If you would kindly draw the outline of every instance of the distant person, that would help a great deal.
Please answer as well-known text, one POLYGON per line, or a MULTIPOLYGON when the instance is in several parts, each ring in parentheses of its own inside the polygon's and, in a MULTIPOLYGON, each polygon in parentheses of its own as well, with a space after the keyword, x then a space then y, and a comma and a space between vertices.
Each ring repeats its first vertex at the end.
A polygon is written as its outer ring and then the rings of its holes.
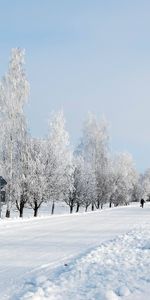
POLYGON ((140 205, 143 209, 145 201, 143 198, 142 198, 140 202, 140 205))

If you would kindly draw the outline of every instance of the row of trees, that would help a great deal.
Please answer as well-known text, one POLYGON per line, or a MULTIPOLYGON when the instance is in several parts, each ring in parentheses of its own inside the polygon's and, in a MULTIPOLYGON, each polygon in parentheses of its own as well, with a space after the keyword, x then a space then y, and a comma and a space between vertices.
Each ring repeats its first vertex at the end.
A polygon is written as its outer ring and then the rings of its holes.
POLYGON ((143 175, 139 175, 133 162, 131 155, 125 153, 114 155, 110 152, 108 128, 108 124, 105 120, 97 121, 94 115, 89 114, 83 126, 82 136, 79 144, 73 152, 70 146, 69 135, 65 128, 65 119, 62 111, 52 115, 49 124, 47 139, 37 139, 30 136, 24 111, 24 107, 27 101, 29 93, 29 84, 26 78, 24 67, 24 52, 20 49, 13 49, 7 74, 2 79, 0 83, 0 131, 1 136, 0 145, 0 174, 7 180, 6 193, 7 206, 6 215, 9 218, 12 207, 16 207, 19 212, 20 217, 22 217, 24 208, 28 207, 32 208, 34 212, 34 216, 37 216, 38 210, 43 203, 51 203, 52 209, 52 213, 54 213, 55 202, 64 201, 70 208, 70 213, 75 209, 77 212, 82 205, 86 211, 90 205, 92 210, 102 208, 104 204, 108 202, 110 206, 114 205, 127 204, 132 200, 137 201, 143 196, 147 198, 150 196, 150 170, 143 175))

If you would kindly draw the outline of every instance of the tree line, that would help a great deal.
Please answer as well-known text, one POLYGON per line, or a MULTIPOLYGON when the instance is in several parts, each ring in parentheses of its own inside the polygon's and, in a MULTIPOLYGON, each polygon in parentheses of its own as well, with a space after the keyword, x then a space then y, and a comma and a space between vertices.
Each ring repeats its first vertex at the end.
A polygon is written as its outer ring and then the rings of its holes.
POLYGON ((70 214, 74 211, 78 212, 80 207, 84 207, 86 211, 90 206, 92 210, 102 208, 105 203, 109 203, 109 206, 127 205, 132 201, 139 201, 141 197, 150 198, 150 170, 148 170, 142 175, 138 173, 131 155, 127 153, 122 153, 114 154, 110 149, 110 139, 107 121, 103 119, 99 121, 94 115, 89 114, 84 122, 80 140, 75 150, 70 146, 69 135, 66 128, 64 115, 62 111, 53 114, 49 121, 47 138, 44 139, 34 138, 30 135, 27 124, 24 108, 29 96, 29 83, 27 79, 24 64, 24 59, 25 55, 24 50, 18 49, 12 49, 12 51, 7 73, 3 77, 0 82, 0 120, 1 124, 0 129, 1 138, 0 143, 0 174, 7 180, 6 193, 6 216, 9 217, 12 209, 16 206, 20 217, 23 217, 23 212, 25 207, 32 208, 35 217, 39 209, 43 203, 51 203, 51 213, 54 214, 55 203, 59 201, 65 202, 70 207, 70 214))

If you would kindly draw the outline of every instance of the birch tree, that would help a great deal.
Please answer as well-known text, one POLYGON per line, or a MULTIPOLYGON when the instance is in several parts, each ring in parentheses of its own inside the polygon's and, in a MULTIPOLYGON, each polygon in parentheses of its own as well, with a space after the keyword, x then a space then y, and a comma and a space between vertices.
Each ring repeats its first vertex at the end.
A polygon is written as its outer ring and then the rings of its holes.
POLYGON ((72 152, 70 148, 69 134, 66 130, 65 125, 65 119, 62 111, 54 114, 53 115, 49 122, 49 132, 47 144, 47 167, 46 171, 48 183, 48 187, 49 199, 52 203, 52 215, 54 211, 55 202, 59 201, 63 201, 67 199, 69 195, 73 188, 73 174, 74 170, 72 152))
POLYGON ((47 188, 46 167, 46 162, 45 141, 43 140, 32 138, 30 144, 29 165, 29 174, 30 172, 29 181, 29 186, 28 184, 29 194, 28 205, 33 209, 34 213, 34 217, 36 217, 38 213, 38 211, 42 204, 47 201, 47 188))
POLYGON ((96 193, 95 204, 96 208, 102 207, 105 202, 107 201, 108 193, 108 185, 109 187, 108 175, 109 163, 108 165, 109 159, 109 142, 108 127, 107 123, 104 119, 100 122, 97 121, 95 117, 91 114, 89 114, 87 119, 84 124, 83 133, 80 144, 79 145, 77 151, 77 153, 79 153, 83 156, 85 161, 90 164, 91 164, 91 169, 93 169, 95 173, 96 185, 96 193))
POLYGON ((84 161, 84 159, 82 156, 78 155, 79 156, 75 156, 75 160, 74 181, 74 187, 72 201, 71 203, 74 208, 76 205, 76 212, 78 212, 80 207, 85 207, 86 212, 87 210, 91 204, 92 208, 95 202, 96 192, 96 184, 95 173, 92 169, 90 164, 84 161))
POLYGON ((149 200, 150 198, 150 169, 147 169, 141 177, 141 180, 140 180, 142 192, 140 196, 146 200, 149 200))
POLYGON ((113 202, 115 206, 127 204, 132 200, 132 196, 135 184, 137 183, 138 179, 138 175, 131 155, 127 153, 123 153, 116 155, 114 159, 114 168, 113 179, 112 188, 113 186, 111 197, 111 201, 113 202))
MULTIPOLYGON (((23 109, 28 97, 29 87, 28 81, 27 81, 24 68, 24 50, 18 49, 12 49, 11 59, 10 60, 7 74, 3 78, 0 84, 0 96, 1 118, 1 129, 2 133, 1 152, 1 157, 6 180, 7 182, 6 192, 7 196, 7 211, 6 215, 9 216, 10 212, 10 208, 15 199, 17 195, 15 186, 20 188, 19 177, 20 179, 20 173, 18 177, 18 166, 22 158, 24 148, 22 144, 25 144, 24 139, 26 135, 27 130, 26 121, 24 115, 23 109), (19 151, 18 152, 18 147, 23 150, 19 151)), ((22 176, 21 180, 22 182, 23 178, 22 176)))

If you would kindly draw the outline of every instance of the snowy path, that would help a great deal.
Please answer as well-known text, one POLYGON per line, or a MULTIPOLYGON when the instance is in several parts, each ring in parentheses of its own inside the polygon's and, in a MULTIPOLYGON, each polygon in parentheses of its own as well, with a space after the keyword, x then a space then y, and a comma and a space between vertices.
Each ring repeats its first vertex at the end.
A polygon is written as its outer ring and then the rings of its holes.
POLYGON ((75 215, 57 216, 23 220, 0 221, 0 240, 1 244, 0 251, 0 300, 19 299, 11 295, 17 295, 23 288, 24 281, 33 277, 44 275, 46 276, 50 274, 57 266, 61 266, 70 261, 74 258, 84 254, 98 246, 103 242, 112 239, 119 234, 125 233, 138 225, 145 224, 150 222, 150 208, 146 208, 142 209, 138 207, 130 207, 110 209, 102 211, 75 215))
POLYGON ((136 300, 140 299, 144 300, 149 299, 149 292, 146 296, 146 290, 150 289, 150 225, 144 227, 130 232, 112 240, 103 243, 95 250, 66 266, 61 267, 52 280, 50 280, 50 273, 48 278, 44 277, 39 277, 29 283, 26 284, 26 289, 27 291, 21 299, 24 300, 36 300, 34 299, 43 300, 51 299, 60 300, 68 300, 72 299, 81 300, 119 300, 132 299, 136 300))

